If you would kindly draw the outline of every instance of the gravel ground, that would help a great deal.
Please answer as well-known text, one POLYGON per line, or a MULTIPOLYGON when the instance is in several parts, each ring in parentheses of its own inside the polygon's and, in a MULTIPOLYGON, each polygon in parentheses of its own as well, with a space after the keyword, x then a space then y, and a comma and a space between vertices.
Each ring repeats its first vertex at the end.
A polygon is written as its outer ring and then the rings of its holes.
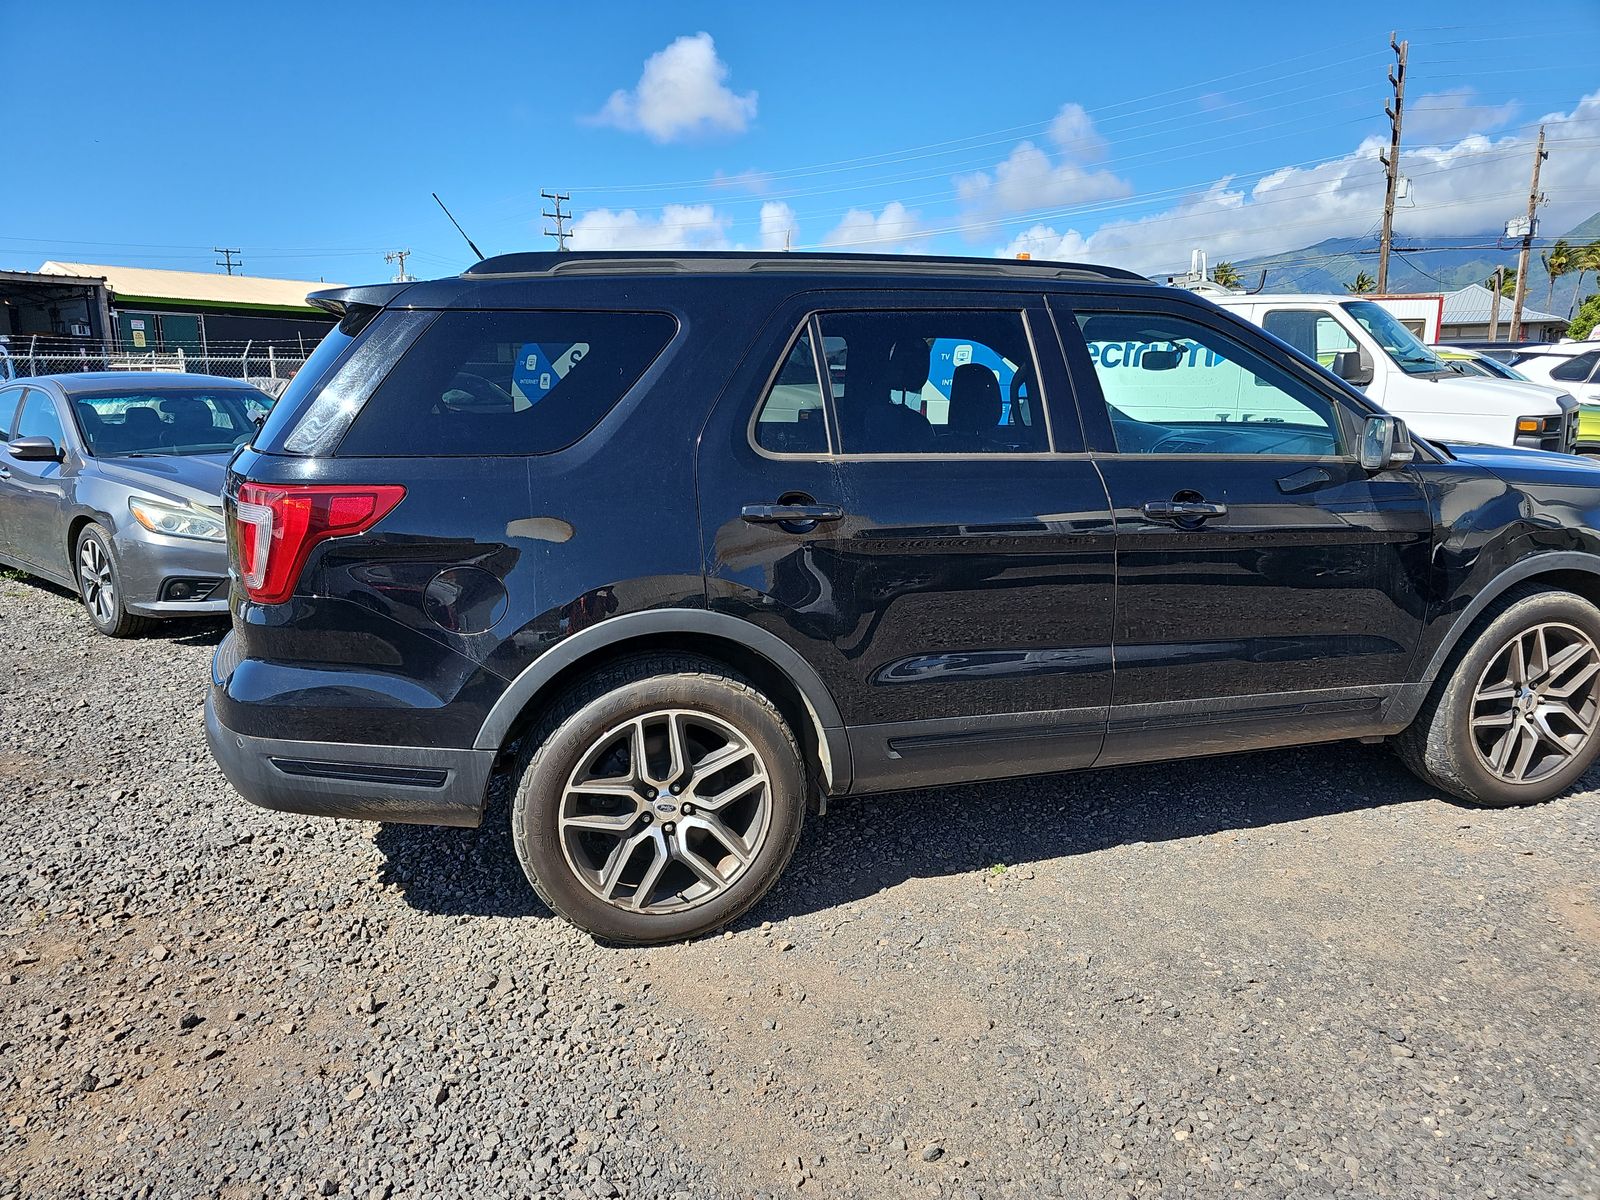
POLYGON ((200 707, 216 625, 172 627, 164 637, 122 644, 93 636, 69 595, 34 583, 0 580, 0 771, 9 805, 0 845, 0 1196, 694 1197, 1353 1196, 1591 1197, 1600 1194, 1600 809, 1591 790, 1527 812, 1481 813, 1435 799, 1378 748, 1347 746, 848 801, 809 825, 784 883, 733 932, 691 945, 638 951, 603 948, 545 912, 521 880, 506 833, 504 796, 478 832, 294 819, 253 809, 228 790, 205 750, 200 707))

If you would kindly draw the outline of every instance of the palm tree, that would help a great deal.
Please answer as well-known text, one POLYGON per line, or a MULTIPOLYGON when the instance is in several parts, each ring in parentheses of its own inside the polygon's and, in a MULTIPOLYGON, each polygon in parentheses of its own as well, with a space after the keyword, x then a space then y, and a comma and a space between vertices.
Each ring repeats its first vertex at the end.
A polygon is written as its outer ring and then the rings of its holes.
POLYGON ((1600 272, 1600 238, 1583 246, 1574 248, 1571 253, 1571 264, 1569 269, 1577 272, 1576 285, 1572 301, 1569 305, 1569 318, 1583 299, 1583 276, 1590 272, 1600 272))
MULTIPOLYGON (((1500 294, 1506 298, 1514 297, 1516 289, 1517 271, 1516 267, 1506 267, 1497 272, 1500 278, 1500 294)), ((1496 286, 1496 275, 1492 275, 1483 281, 1483 285, 1493 293, 1496 286)))
POLYGON ((1565 239, 1558 239, 1547 252, 1541 253, 1541 260, 1547 273, 1548 281, 1546 311, 1553 305, 1553 294, 1558 279, 1572 269, 1573 249, 1565 239))
POLYGON ((1236 268, 1231 262, 1224 261, 1217 264, 1213 271, 1213 281, 1222 287, 1231 288, 1237 287, 1240 282, 1240 277, 1236 268))
POLYGON ((1347 285, 1347 291, 1359 295, 1374 292, 1377 287, 1376 280, 1364 270, 1359 272, 1354 281, 1347 285))

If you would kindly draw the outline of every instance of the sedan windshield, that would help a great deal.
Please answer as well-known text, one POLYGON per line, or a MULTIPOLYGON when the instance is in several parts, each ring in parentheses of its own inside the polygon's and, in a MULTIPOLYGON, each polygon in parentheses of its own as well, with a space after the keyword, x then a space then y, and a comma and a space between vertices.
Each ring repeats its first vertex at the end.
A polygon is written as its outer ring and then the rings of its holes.
POLYGON ((164 388, 160 389, 73 396, 73 409, 85 443, 93 455, 104 458, 230 452, 256 431, 255 414, 271 401, 250 388, 224 389, 164 388))
POLYGON ((1393 361, 1409 374, 1449 373, 1450 368, 1440 359, 1390 312, 1377 303, 1370 301, 1352 301, 1342 305, 1378 343, 1393 361))

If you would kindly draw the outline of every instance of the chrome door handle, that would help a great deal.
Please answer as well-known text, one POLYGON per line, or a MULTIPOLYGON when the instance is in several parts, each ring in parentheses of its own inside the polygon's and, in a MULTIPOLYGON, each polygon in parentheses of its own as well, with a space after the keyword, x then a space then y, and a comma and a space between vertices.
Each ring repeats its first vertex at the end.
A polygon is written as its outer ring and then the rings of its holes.
POLYGON ((829 504, 775 504, 771 505, 746 505, 740 510, 743 521, 756 524, 795 524, 837 521, 845 516, 841 506, 829 504))
POLYGON ((1228 510, 1226 504, 1203 501, 1153 501, 1143 504, 1142 509, 1145 516, 1153 521, 1196 522, 1227 515, 1228 510))
POLYGON ((11 475, 10 469, 0 464, 0 479, 9 479, 11 475))

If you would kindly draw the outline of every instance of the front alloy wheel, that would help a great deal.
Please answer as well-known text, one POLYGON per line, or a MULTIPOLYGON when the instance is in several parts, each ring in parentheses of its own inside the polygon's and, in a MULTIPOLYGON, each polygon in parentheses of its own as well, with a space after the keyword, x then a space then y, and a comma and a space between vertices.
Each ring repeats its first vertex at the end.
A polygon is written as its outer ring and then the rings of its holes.
POLYGON ((103 634, 114 637, 131 637, 147 631, 155 623, 150 619, 128 613, 121 591, 118 567, 109 537, 99 524, 87 524, 80 533, 75 548, 75 566, 81 601, 94 627, 103 634))
POLYGON ((1600 613, 1589 598, 1532 583, 1512 589, 1466 630, 1410 727, 1395 738, 1395 747, 1410 768, 1433 787, 1470 803, 1498 808, 1546 801, 1575 785, 1600 752, 1600 613))
POLYGON ((110 558, 106 548, 98 537, 84 537, 80 543, 78 559, 78 572, 83 603, 96 625, 107 626, 115 623, 118 605, 118 596, 110 558))
POLYGON ((1473 742, 1481 763, 1497 778, 1509 784, 1531 784, 1559 771, 1585 749, 1595 729, 1600 693, 1600 650, 1586 632, 1570 624, 1545 621, 1515 635, 1490 662, 1479 678, 1472 705, 1473 742))

